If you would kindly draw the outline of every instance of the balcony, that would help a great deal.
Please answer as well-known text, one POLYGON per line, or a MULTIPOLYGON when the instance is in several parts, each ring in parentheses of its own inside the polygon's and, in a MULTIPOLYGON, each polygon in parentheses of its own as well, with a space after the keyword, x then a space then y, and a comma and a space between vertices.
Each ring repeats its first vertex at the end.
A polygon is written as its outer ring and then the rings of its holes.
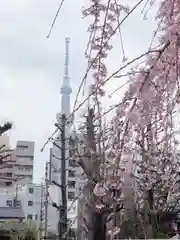
POLYGON ((26 176, 34 174, 33 173, 33 168, 28 166, 24 166, 26 167, 16 167, 15 172, 14 170, 14 175, 22 175, 26 176))
POLYGON ((33 166, 33 158, 31 156, 27 157, 22 156, 24 157, 18 156, 17 155, 16 165, 20 165, 23 166, 21 165, 26 166, 33 166))

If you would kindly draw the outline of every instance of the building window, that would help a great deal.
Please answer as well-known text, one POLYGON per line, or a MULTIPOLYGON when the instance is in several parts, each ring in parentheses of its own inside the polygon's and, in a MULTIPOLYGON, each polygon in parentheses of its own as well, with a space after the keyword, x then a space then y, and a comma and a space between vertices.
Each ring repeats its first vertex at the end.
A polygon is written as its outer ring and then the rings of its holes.
POLYGON ((27 178, 32 179, 32 175, 26 175, 27 178))
POLYGON ((33 206, 33 201, 28 201, 28 206, 33 206))
POLYGON ((73 157, 73 150, 71 148, 69 151, 69 157, 73 157))
POLYGON ((25 155, 27 156, 16 155, 17 159, 17 160, 22 161, 26 161, 28 158, 28 160, 32 160, 35 158, 33 156, 25 155))
POLYGON ((70 147, 69 152, 69 157, 72 157, 75 151, 75 140, 71 137, 70 136, 69 143, 69 149, 70 147))
POLYGON ((33 194, 34 190, 33 188, 29 188, 29 193, 32 194, 33 194))
POLYGON ((6 206, 12 207, 12 200, 7 200, 6 202, 6 206))
POLYGON ((22 146, 17 146, 17 150, 21 152, 24 152, 28 150, 28 146, 26 146, 20 145, 22 146))
POLYGON ((71 177, 75 177, 75 171, 71 170, 68 171, 68 176, 71 177))
POLYGON ((74 147, 75 145, 75 140, 71 137, 73 136, 70 136, 69 141, 69 145, 70 147, 74 147))
POLYGON ((32 214, 28 214, 27 217, 27 219, 32 220, 32 214))
POLYGON ((68 192, 68 199, 70 200, 74 200, 75 198, 75 192, 68 192))
POLYGON ((12 173, 6 173, 7 178, 8 177, 12 177, 12 173))
MULTIPOLYGON (((68 238, 71 239, 76 239, 76 234, 74 230, 73 229, 69 229, 68 234, 68 238)), ((70 224, 72 224, 71 220, 70 222, 69 220, 70 224)))
POLYGON ((69 162, 69 166, 72 167, 76 167, 76 160, 70 159, 69 162))
POLYGON ((6 182, 6 186, 8 186, 12 185, 12 182, 6 182))
POLYGON ((14 203, 14 207, 20 207, 21 205, 21 201, 20 200, 16 200, 15 198, 14 203))
POLYGON ((32 171, 32 167, 31 166, 27 166, 26 168, 25 166, 25 170, 30 171, 32 171))
POLYGON ((76 182, 74 181, 68 181, 68 187, 71 188, 75 188, 76 182))
POLYGON ((28 178, 32 178, 32 175, 28 175, 18 174, 16 172, 16 177, 20 180, 24 179, 25 177, 28 178))

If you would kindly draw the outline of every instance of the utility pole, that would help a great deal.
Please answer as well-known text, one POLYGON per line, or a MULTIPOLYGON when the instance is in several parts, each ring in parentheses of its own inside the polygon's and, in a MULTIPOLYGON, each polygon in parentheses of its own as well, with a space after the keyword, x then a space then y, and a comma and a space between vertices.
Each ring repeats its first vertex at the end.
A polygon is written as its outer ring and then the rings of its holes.
POLYGON ((49 194, 48 190, 49 188, 48 173, 48 162, 46 162, 45 173, 45 199, 44 203, 45 207, 45 214, 44 218, 45 218, 44 235, 44 239, 47 239, 48 235, 47 237, 48 233, 47 229, 48 227, 48 198, 49 194))
POLYGON ((61 179, 60 178, 61 184, 61 188, 62 204, 62 206, 60 202, 59 219, 59 240, 63 240, 67 239, 67 234, 65 234, 67 230, 67 205, 66 186, 66 135, 65 130, 66 120, 66 116, 64 115, 62 115, 61 120, 61 175, 60 173, 61 179))
POLYGON ((16 193, 15 198, 17 202, 18 194, 18 184, 16 184, 16 193))
POLYGON ((43 210, 43 203, 44 199, 43 195, 44 191, 44 186, 42 182, 41 184, 41 195, 40 210, 40 223, 39 227, 40 235, 40 240, 44 238, 44 230, 43 219, 44 215, 43 210))
POLYGON ((18 202, 18 184, 16 184, 15 195, 13 205, 15 207, 17 207, 17 202, 18 204, 17 200, 18 202))

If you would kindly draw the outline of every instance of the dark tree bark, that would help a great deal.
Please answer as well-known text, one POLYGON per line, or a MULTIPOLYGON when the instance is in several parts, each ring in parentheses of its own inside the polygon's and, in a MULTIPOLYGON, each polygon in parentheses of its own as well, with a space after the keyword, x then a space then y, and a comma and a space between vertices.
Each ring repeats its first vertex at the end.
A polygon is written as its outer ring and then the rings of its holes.
POLYGON ((4 133, 12 128, 12 124, 9 122, 6 123, 2 126, 0 126, 0 136, 4 133))
POLYGON ((94 240, 105 240, 106 234, 106 228, 105 217, 103 212, 97 212, 95 213, 94 226, 95 227, 94 234, 94 240))

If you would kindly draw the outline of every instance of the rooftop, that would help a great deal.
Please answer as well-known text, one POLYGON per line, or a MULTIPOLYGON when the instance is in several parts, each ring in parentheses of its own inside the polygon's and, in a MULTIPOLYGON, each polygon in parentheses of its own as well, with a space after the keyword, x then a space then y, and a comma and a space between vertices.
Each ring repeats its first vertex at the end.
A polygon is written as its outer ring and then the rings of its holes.
POLYGON ((22 208, 18 207, 0 207, 0 219, 21 219, 25 218, 24 212, 23 212, 22 208))

